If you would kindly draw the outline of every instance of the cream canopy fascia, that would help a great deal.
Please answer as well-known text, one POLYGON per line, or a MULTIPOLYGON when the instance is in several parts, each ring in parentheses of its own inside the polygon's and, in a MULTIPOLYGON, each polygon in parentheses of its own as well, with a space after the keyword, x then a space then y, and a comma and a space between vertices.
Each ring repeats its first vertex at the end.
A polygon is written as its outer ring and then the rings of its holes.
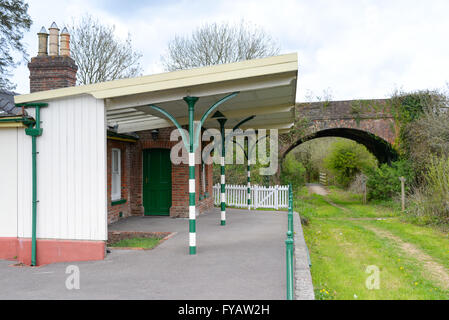
MULTIPOLYGON (((133 78, 39 92, 15 96, 15 103, 50 102, 55 99, 88 94, 105 102, 107 122, 109 125, 116 126, 119 133, 161 128, 174 126, 174 124, 148 105, 156 105, 172 114, 181 125, 188 125, 187 108, 183 98, 187 96, 200 97, 195 106, 195 121, 199 119, 210 106, 220 99, 233 92, 239 92, 238 95, 222 104, 218 109, 227 119, 226 128, 231 128, 241 120, 252 115, 257 116, 241 128, 268 129, 278 129, 283 133, 293 125, 298 66, 297 53, 272 57, 250 60, 234 63, 171 72, 133 78)), ((218 128, 217 120, 209 118, 203 125, 207 128, 218 128)))

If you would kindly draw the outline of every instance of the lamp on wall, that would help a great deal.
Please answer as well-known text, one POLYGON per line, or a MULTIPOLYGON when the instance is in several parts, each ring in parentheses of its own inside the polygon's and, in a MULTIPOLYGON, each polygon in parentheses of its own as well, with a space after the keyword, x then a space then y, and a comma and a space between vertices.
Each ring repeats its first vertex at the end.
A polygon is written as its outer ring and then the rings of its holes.
POLYGON ((158 139, 159 131, 158 129, 155 129, 151 131, 151 135, 153 140, 157 140, 158 139))

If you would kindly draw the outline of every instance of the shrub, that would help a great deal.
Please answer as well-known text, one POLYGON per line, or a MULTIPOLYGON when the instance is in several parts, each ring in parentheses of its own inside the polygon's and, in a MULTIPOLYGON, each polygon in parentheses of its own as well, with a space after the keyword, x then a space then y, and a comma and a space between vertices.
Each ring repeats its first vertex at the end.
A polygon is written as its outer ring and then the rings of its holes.
MULTIPOLYGON (((293 153, 296 160, 300 162, 305 169, 305 181, 310 182, 318 180, 319 174, 319 163, 312 160, 312 154, 313 150, 310 143, 305 143, 293 153)), ((317 147, 314 144, 313 147, 317 147)))
POLYGON ((282 184, 287 184, 291 183, 294 188, 296 188, 304 185, 305 181, 305 174, 306 170, 301 162, 292 154, 288 154, 284 160, 283 167, 282 165, 281 180, 282 184))
POLYGON ((410 208, 410 213, 419 218, 422 222, 429 223, 444 224, 449 225, 449 159, 448 155, 443 157, 431 157, 426 173, 424 175, 424 181, 420 188, 416 189, 412 197, 412 204, 410 208))
POLYGON ((407 160, 400 160, 389 164, 382 164, 380 167, 367 169, 366 173, 368 178, 367 183, 368 199, 381 200, 389 200, 398 195, 401 191, 401 183, 399 179, 402 176, 406 178, 405 190, 409 193, 410 187, 414 180, 414 173, 410 164, 407 160))
POLYGON ((356 194, 360 194, 364 193, 365 189, 365 182, 367 179, 366 175, 364 173, 360 173, 356 175, 354 179, 351 183, 348 188, 348 192, 349 191, 356 194))
POLYGON ((324 162, 326 167, 333 173, 338 184, 344 187, 348 187, 358 173, 365 171, 376 166, 377 161, 371 153, 362 145, 350 140, 342 140, 333 144, 332 149, 328 156, 326 157, 324 162))
POLYGON ((449 97, 444 92, 425 90, 408 93, 395 93, 391 99, 391 111, 399 128, 399 140, 398 146, 403 156, 410 160, 416 172, 420 175, 424 173, 430 154, 435 154, 439 156, 444 154, 448 154, 449 146, 449 115, 448 111, 449 103, 449 97))
POLYGON ((403 136, 406 140, 409 147, 407 153, 409 158, 414 165, 414 167, 419 174, 424 174, 427 166, 430 159, 429 155, 432 154, 440 157, 449 155, 449 113, 446 111, 438 111, 428 112, 426 111, 419 119, 406 126, 406 130, 403 136))

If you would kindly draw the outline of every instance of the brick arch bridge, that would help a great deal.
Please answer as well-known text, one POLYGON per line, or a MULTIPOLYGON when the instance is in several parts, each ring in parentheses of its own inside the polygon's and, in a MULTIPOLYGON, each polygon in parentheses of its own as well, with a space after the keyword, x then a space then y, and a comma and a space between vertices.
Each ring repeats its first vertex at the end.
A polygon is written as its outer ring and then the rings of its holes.
POLYGON ((296 114, 297 122, 289 134, 281 138, 280 149, 281 160, 283 160, 287 154, 297 146, 304 142, 317 138, 326 137, 341 137, 353 140, 364 145, 377 158, 380 163, 389 163, 397 158, 397 153, 393 146, 397 136, 394 119, 390 111, 389 99, 375 99, 370 100, 328 101, 324 102, 300 103, 296 105, 296 114), (301 121, 307 121, 308 125, 306 132, 296 133, 294 128, 300 126, 301 121))

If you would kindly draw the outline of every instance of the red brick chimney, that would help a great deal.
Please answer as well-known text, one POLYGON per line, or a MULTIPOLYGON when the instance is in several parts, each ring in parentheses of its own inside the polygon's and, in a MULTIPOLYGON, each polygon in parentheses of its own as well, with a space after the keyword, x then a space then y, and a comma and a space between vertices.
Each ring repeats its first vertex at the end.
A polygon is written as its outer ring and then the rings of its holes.
POLYGON ((39 42, 38 55, 32 58, 28 65, 30 72, 30 93, 72 86, 76 86, 76 73, 78 68, 74 61, 70 56, 70 36, 66 28, 63 29, 60 35, 61 40, 59 40, 59 29, 54 21, 49 29, 50 33, 49 45, 48 42, 49 35, 43 26, 38 34, 39 42))

